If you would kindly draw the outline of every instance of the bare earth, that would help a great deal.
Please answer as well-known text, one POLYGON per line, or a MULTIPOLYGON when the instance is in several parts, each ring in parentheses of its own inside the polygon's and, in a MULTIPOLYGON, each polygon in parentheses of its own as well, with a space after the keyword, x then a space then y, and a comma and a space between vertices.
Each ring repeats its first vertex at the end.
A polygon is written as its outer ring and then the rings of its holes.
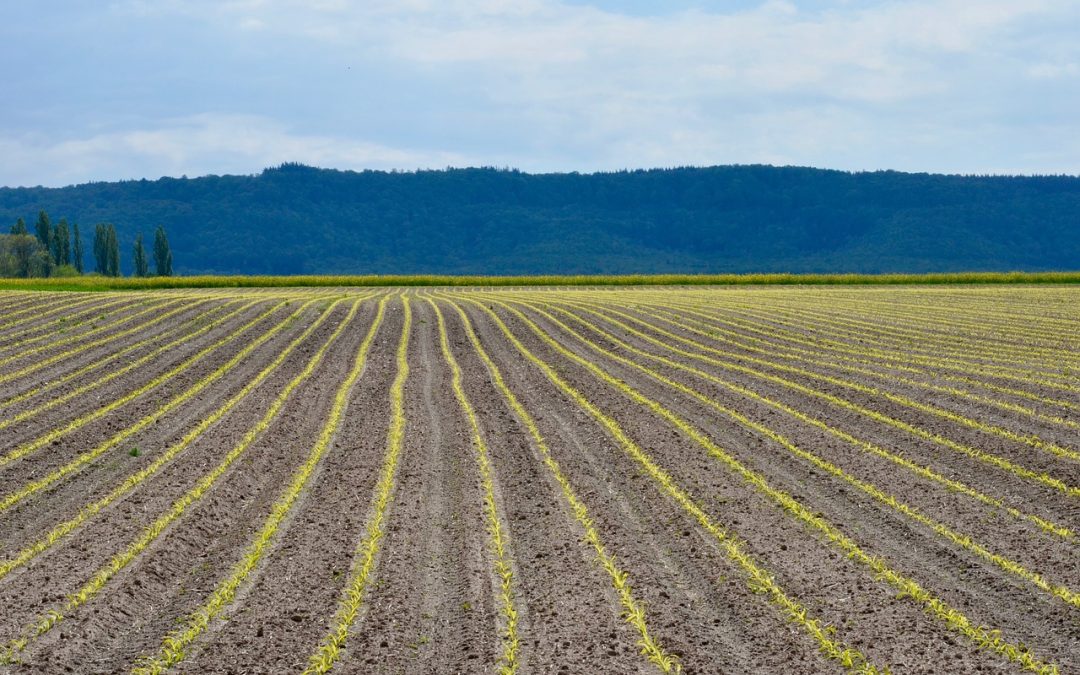
POLYGON ((118 293, 0 292, 0 672, 21 673, 805 673, 838 672, 948 673, 1079 672, 1080 662, 1080 288, 950 287, 667 289, 229 289, 118 293))

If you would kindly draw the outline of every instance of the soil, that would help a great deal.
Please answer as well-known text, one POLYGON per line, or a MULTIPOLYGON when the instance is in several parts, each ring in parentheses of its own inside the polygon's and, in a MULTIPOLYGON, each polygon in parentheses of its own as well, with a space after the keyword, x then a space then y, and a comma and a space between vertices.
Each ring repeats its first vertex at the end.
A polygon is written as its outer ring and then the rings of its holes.
MULTIPOLYGON (((1080 670, 1080 610, 788 451, 783 445, 738 423, 716 406, 739 413, 991 551, 1074 593, 1080 591, 1077 537, 1060 537, 917 475, 725 384, 737 385, 960 481, 1021 511, 1080 530, 1077 499, 767 378, 763 373, 826 393, 1079 486, 1080 463, 871 394, 783 370, 786 365, 879 389, 1080 452, 1076 429, 958 396, 831 367, 827 349, 805 360, 757 353, 666 324, 635 305, 678 293, 670 311, 700 306, 685 322, 704 321, 787 349, 786 334, 857 343, 853 326, 825 322, 830 289, 715 290, 428 292, 390 290, 385 315, 329 447, 235 596, 190 645, 172 672, 225 674, 300 672, 329 629, 372 517, 377 483, 385 456, 405 292, 413 311, 404 399, 405 434, 371 578, 333 673, 490 673, 502 666, 504 620, 472 430, 454 394, 430 298, 437 302, 491 461, 495 508, 504 527, 519 639, 517 673, 657 673, 640 652, 638 631, 626 621, 620 599, 544 457, 473 347, 454 304, 462 308, 507 385, 528 412, 644 611, 650 635, 690 673, 818 673, 844 670, 821 654, 816 641, 751 585, 723 546, 629 454, 623 444, 519 352, 475 300, 494 311, 521 343, 620 427, 684 492, 835 639, 895 673, 1021 673, 1020 666, 971 642, 782 508, 674 425, 544 341, 502 300, 549 303, 548 313, 599 347, 704 395, 709 405, 581 341, 528 304, 513 304, 557 343, 668 410, 865 550, 964 615, 1066 672, 1080 670), (641 319, 635 328, 679 349, 706 354, 646 327, 650 325, 733 355, 712 363, 673 352, 580 309, 579 300, 616 320, 611 308, 641 319), (708 379, 629 351, 619 342, 710 374, 708 379), (592 332, 552 308, 558 306, 591 323, 607 335, 592 332), (765 318, 771 307, 784 309, 774 326, 765 318)), ((28 643, 0 673, 122 673, 159 647, 228 577, 314 445, 376 312, 382 293, 363 301, 355 317, 247 450, 215 483, 94 596, 38 637, 27 630, 95 575, 235 448, 348 315, 343 302, 265 380, 163 468, 0 580, 0 646, 29 633, 28 643)), ((0 494, 9 494, 113 436, 200 380, 295 310, 304 291, 246 291, 127 294, 133 302, 108 310, 113 320, 140 311, 142 299, 185 310, 162 322, 0 385, 0 402, 98 362, 126 346, 146 341, 128 360, 197 329, 202 312, 222 315, 251 299, 259 303, 138 369, 1 432, 0 449, 5 453, 126 395, 289 296, 292 302, 156 389, 0 468, 0 494)), ((1044 337, 1037 344, 1073 359, 1080 348, 1080 308, 1080 289, 1020 287, 935 295, 922 289, 838 289, 836 318, 901 328, 919 355, 944 339, 967 350, 1023 346, 1023 329, 1044 337), (995 327, 1022 326, 995 333, 972 320, 975 311, 992 311, 995 327), (926 344, 917 341, 920 311, 926 316, 926 344), (955 325, 947 323, 949 302, 959 308, 955 325)), ((327 309, 319 301, 195 398, 67 478, 0 513, 0 564, 142 469, 248 383, 327 309)), ((34 302, 22 293, 0 297, 0 358, 48 341, 50 320, 93 313, 121 295, 41 294, 42 308, 60 310, 44 319, 23 311, 34 302)), ((1080 421, 1076 410, 934 378, 934 369, 915 377, 883 365, 872 369, 1026 405, 1047 415, 1080 421)), ((95 381, 106 365, 0 411, 10 417, 95 381)), ((1077 392, 1030 385, 1028 392, 1080 403, 1077 392)), ((321 289, 307 297, 367 296, 357 289, 321 289)), ((132 328, 152 313, 90 339, 132 328)))

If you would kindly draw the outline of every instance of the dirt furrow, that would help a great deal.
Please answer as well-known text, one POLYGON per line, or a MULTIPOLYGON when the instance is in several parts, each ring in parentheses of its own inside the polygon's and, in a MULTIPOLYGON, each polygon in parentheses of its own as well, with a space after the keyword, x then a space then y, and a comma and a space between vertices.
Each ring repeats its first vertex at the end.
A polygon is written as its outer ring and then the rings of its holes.
MULTIPOLYGON (((156 651, 162 637, 176 627, 176 620, 196 607, 230 568, 285 483, 303 459, 303 454, 325 419, 340 377, 339 360, 349 359, 364 331, 358 323, 359 338, 352 334, 335 344, 314 375, 289 397, 283 410, 242 456, 238 463, 137 559, 113 578, 108 590, 33 645, 32 657, 56 664, 91 663, 95 672, 120 672, 128 670, 139 655, 156 651)), ((234 418, 236 432, 209 436, 194 455, 184 458, 189 470, 182 472, 180 462, 161 482, 170 479, 168 494, 149 491, 148 501, 143 514, 138 525, 143 526, 220 459, 235 442, 245 425, 252 423, 276 394, 271 390, 264 393, 264 407, 252 410, 257 415, 234 418), (200 472, 192 476, 191 465, 200 472)), ((318 335, 312 335, 304 354, 288 361, 288 365, 276 380, 294 377, 317 347, 318 335)), ((320 335, 324 341, 333 326, 331 322, 320 335)))
POLYGON ((489 672, 500 655, 491 576, 481 511, 482 494, 474 467, 467 428, 453 399, 447 367, 441 362, 433 314, 423 301, 413 302, 414 326, 410 352, 410 378, 405 387, 406 428, 396 495, 388 521, 375 583, 371 586, 339 664, 343 672, 399 673, 404 672, 489 672))
MULTIPOLYGON (((946 598, 956 607, 977 609, 985 623, 1006 629, 1006 633, 1020 636, 1025 643, 1042 647, 1046 653, 1068 654, 1068 642, 1045 637, 1066 635, 1069 624, 1068 615, 1077 609, 1038 590, 1031 585, 955 545, 897 512, 808 464, 759 434, 747 434, 745 428, 728 431, 732 421, 717 414, 715 410, 656 383, 641 373, 606 361, 604 365, 636 388, 666 402, 687 419, 726 441, 723 445, 793 495, 857 535, 867 549, 898 563, 901 569, 917 570, 924 584, 934 589, 947 588, 946 598), (1025 620, 1017 622, 1017 607, 1025 620)), ((1028 538, 1027 544, 1000 541, 1004 532, 976 517, 964 531, 1000 553, 1024 560, 1057 581, 1074 585, 1080 574, 1072 546, 1061 542, 1052 544, 1028 538), (1034 543, 1035 551, 1025 550, 1034 543)), ((879 485, 907 500, 910 494, 894 470, 887 471, 890 481, 879 485)), ((596 359, 595 353, 578 352, 596 359)), ((560 339, 562 343, 572 346, 571 340, 560 339)))
MULTIPOLYGON (((726 469, 677 430, 670 427, 557 354, 552 352, 512 316, 503 316, 521 340, 545 359, 559 364, 559 370, 590 399, 602 401, 605 409, 644 447, 654 448, 669 472, 723 522, 727 523, 792 594, 801 599, 827 623, 843 629, 839 637, 849 637, 854 647, 865 650, 872 663, 891 664, 895 669, 919 671, 919 664, 940 663, 940 655, 946 654, 968 668, 976 666, 1007 673, 1012 668, 968 643, 960 643, 940 624, 929 618, 917 605, 896 599, 894 589, 876 580, 873 573, 854 565, 836 549, 818 541, 817 536, 726 469), (904 640, 894 639, 903 626, 904 640)), ((735 444, 736 438, 721 436, 717 439, 724 448, 735 444)), ((644 388, 646 395, 656 393, 644 388)))

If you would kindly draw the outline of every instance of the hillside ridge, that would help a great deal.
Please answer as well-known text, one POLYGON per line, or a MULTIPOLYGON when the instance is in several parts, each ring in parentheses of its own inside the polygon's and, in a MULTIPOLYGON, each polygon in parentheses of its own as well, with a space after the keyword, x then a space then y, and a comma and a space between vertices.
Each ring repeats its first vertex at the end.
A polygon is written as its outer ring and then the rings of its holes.
POLYGON ((22 217, 31 222, 40 208, 89 230, 97 222, 115 223, 126 271, 130 268, 131 246, 137 232, 151 233, 159 223, 167 228, 179 274, 624 274, 784 272, 807 273, 895 273, 1080 269, 1080 176, 969 176, 742 165, 605 172, 532 174, 508 169, 474 168, 403 172, 334 170, 287 164, 254 175, 101 182, 58 188, 0 188, 0 226, 22 217))

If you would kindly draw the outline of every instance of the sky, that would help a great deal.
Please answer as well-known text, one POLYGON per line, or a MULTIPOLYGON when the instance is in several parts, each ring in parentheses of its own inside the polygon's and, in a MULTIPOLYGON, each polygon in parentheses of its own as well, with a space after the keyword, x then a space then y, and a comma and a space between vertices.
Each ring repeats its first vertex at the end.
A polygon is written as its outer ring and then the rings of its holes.
POLYGON ((0 2, 0 186, 54 186, 106 180, 249 173, 289 161, 339 169, 414 169, 494 165, 538 172, 760 163, 858 170, 888 169, 948 173, 1080 174, 1080 3, 1073 0, 733 1, 679 0, 39 0, 0 2))

